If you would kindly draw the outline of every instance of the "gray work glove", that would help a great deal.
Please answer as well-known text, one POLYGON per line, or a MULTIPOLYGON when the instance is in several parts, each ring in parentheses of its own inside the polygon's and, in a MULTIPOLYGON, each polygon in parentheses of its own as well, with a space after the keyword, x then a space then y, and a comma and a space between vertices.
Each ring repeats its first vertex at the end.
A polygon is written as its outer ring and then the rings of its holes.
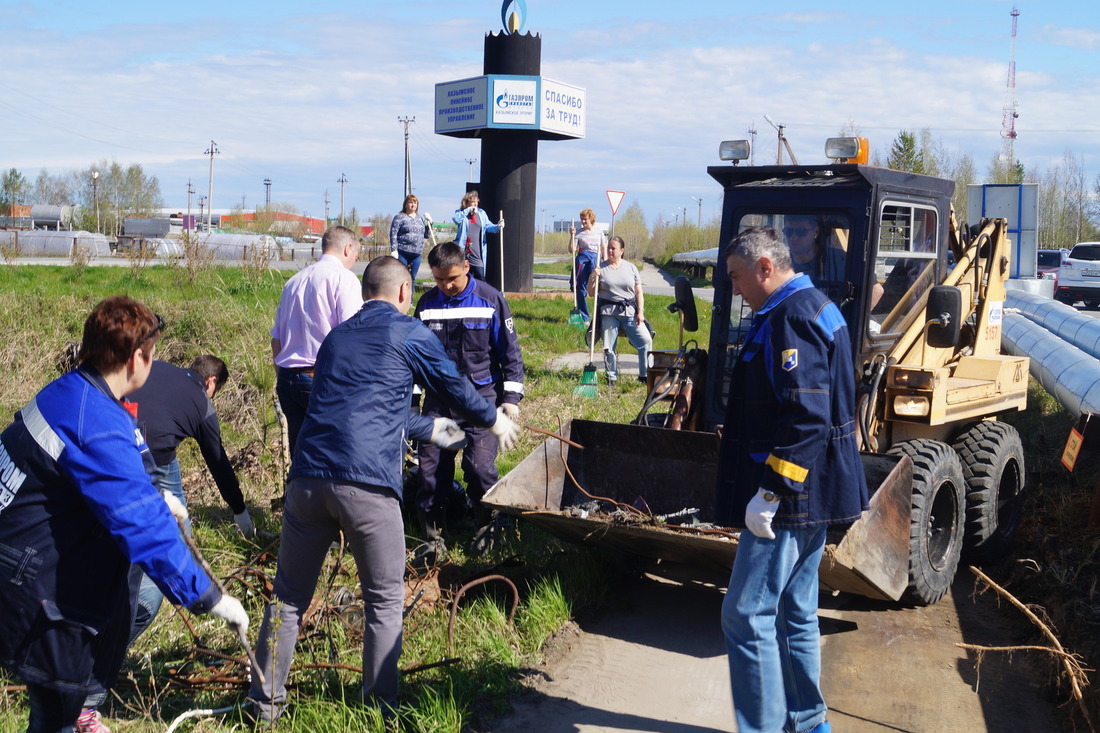
POLYGON ((181 522, 186 522, 189 516, 186 508, 176 495, 170 492, 166 491, 161 494, 172 515, 181 522))
POLYGON ((511 403, 505 403, 500 406, 505 415, 510 419, 514 421, 518 421, 520 412, 518 405, 511 403))
POLYGON ((210 613, 215 616, 226 621, 229 626, 235 629, 239 628, 242 633, 246 633, 249 626, 249 619, 241 603, 235 598, 227 594, 223 594, 220 600, 211 608, 210 613))
POLYGON ((761 487, 747 505, 745 517, 746 528, 756 536, 765 539, 775 539, 775 535, 771 525, 780 503, 777 497, 773 502, 765 498, 765 490, 761 487))
POLYGON ((234 514, 234 522, 244 536, 251 537, 255 535, 256 530, 247 508, 238 514, 234 514))
POLYGON ((518 439, 521 430, 520 426, 509 417, 503 407, 497 407, 497 419, 495 423, 489 427, 490 432, 497 438, 500 450, 505 451, 510 450, 514 445, 518 439))
POLYGON ((433 428, 430 441, 436 445, 447 450, 456 451, 465 447, 467 443, 467 435, 452 418, 438 417, 433 419, 433 428))

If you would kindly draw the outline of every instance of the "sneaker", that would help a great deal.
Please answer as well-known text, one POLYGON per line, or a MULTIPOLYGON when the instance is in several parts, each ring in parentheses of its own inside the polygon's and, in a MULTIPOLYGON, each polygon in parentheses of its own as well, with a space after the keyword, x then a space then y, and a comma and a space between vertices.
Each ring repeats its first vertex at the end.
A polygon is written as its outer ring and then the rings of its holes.
POLYGON ((647 382, 647 378, 648 377, 639 375, 636 380, 641 383, 646 384, 647 382))
POLYGON ((103 723, 98 710, 92 708, 88 708, 81 713, 76 721, 75 728, 76 733, 111 733, 111 729, 103 723))
POLYGON ((615 388, 617 383, 617 379, 615 378, 608 378, 607 382, 609 387, 611 388, 615 388))

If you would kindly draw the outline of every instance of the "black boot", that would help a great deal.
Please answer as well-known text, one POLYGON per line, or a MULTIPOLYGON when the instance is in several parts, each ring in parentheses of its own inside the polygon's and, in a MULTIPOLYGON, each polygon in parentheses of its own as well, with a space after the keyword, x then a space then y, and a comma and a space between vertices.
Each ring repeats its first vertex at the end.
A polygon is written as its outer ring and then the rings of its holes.
POLYGON ((442 512, 425 512, 418 509, 418 518, 426 541, 415 549, 413 561, 413 566, 422 568, 432 566, 446 559, 448 553, 443 536, 445 528, 445 520, 442 512))

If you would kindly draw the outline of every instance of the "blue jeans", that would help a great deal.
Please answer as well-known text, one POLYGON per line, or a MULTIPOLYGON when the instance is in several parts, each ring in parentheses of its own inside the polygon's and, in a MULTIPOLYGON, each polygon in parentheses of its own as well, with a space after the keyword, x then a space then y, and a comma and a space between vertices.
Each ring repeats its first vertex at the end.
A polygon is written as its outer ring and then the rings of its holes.
POLYGON ((820 637, 817 617, 818 569, 825 543, 826 527, 775 528, 776 540, 759 539, 746 529, 742 532, 722 610, 722 625, 727 647, 736 720, 739 733, 805 733, 825 720, 827 709, 820 688, 820 637))
POLYGON ((574 275, 576 306, 581 313, 585 323, 589 322, 591 317, 587 300, 588 292, 588 281, 597 264, 598 256, 596 252, 589 250, 585 250, 578 253, 575 260, 574 275))
MULTIPOLYGON (((163 600, 163 594, 148 576, 143 574, 138 592, 136 613, 128 643, 132 644, 152 623, 158 613, 163 600)), ((154 483, 160 491, 173 493, 185 507, 187 503, 183 490, 178 460, 174 457, 171 462, 163 466, 158 466, 152 475, 154 483)), ((185 524, 188 534, 192 531, 189 518, 185 524)))
POLYGON ((398 259, 408 268, 413 281, 415 283, 418 271, 421 261, 421 254, 416 254, 409 252, 405 252, 398 250, 397 255, 398 259))
POLYGON ((280 367, 277 371, 276 393, 281 408, 287 420, 289 449, 292 458, 294 451, 297 437, 304 421, 308 407, 309 398, 313 388, 314 377, 309 373, 280 367))
POLYGON ((620 330, 626 334, 631 345, 637 350, 639 359, 639 377, 644 379, 647 374, 647 365, 648 353, 652 346, 652 340, 644 323, 640 325, 636 324, 634 316, 607 315, 600 314, 599 318, 602 328, 605 367, 608 380, 618 380, 618 364, 615 350, 620 330))

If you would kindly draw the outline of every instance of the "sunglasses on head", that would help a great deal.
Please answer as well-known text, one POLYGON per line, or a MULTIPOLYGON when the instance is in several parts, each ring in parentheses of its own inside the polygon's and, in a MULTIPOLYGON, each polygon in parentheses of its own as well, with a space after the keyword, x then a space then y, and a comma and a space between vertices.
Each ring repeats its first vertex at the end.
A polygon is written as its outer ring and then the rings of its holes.
POLYGON ((164 320, 160 314, 154 314, 156 318, 156 324, 142 340, 141 344, 153 338, 156 334, 164 329, 166 325, 164 320))
POLYGON ((809 232, 813 230, 814 227, 784 227, 783 232, 785 236, 790 236, 794 235, 799 237, 804 236, 809 232))

